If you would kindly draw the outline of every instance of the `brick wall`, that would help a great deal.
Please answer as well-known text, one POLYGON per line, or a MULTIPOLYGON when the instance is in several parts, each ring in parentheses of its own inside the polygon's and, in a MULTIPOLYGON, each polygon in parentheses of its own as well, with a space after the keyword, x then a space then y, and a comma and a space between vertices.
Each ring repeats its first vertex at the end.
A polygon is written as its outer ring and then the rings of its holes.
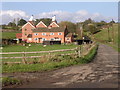
POLYGON ((32 37, 33 42, 39 43, 43 43, 43 38, 45 38, 47 40, 51 40, 53 38, 60 38, 61 39, 61 43, 64 43, 65 42, 64 37, 64 32, 41 32, 37 33, 38 32, 32 34, 33 38, 32 37), (55 33, 53 35, 49 34, 51 33, 55 33), (58 33, 61 33, 61 35, 58 35, 58 33), (47 35, 43 35, 43 33, 45 34, 47 35), (39 38, 36 40, 34 39, 39 38))
POLYGON ((32 27, 29 23, 25 25, 22 29, 22 40, 26 40, 28 35, 31 34, 32 34, 32 30, 31 29, 35 28, 33 27, 32 27))

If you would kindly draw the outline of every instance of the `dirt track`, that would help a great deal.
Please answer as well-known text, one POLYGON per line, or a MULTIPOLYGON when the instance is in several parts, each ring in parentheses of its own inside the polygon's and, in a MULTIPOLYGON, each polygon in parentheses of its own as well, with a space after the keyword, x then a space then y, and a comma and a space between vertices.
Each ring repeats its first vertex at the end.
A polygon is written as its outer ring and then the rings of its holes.
POLYGON ((95 59, 91 63, 82 65, 77 65, 64 68, 52 71, 45 72, 39 73, 18 73, 10 74, 8 75, 14 76, 18 78, 21 78, 25 80, 30 80, 30 82, 16 88, 59 88, 57 87, 66 88, 117 88, 118 86, 118 67, 119 69, 118 62, 118 53, 113 49, 112 48, 105 45, 100 45, 98 49, 98 54, 97 54, 95 59))

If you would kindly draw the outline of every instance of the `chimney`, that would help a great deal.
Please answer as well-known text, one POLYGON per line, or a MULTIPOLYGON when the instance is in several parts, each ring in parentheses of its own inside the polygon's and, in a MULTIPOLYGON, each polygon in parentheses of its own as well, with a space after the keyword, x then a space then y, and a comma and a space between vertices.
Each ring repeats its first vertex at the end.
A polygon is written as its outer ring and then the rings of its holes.
POLYGON ((52 18, 52 22, 55 22, 56 20, 56 16, 55 14, 52 18))
POLYGON ((32 15, 29 20, 29 21, 33 21, 33 17, 34 19, 33 15, 32 15))

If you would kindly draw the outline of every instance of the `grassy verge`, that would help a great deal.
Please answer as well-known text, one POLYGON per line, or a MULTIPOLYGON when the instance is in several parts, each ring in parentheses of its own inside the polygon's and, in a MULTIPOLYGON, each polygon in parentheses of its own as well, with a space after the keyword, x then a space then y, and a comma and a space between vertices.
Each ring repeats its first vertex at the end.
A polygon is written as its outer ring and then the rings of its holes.
POLYGON ((7 65, 3 65, 3 73, 14 72, 26 72, 41 71, 52 70, 58 68, 64 67, 72 65, 79 64, 89 63, 94 57, 97 51, 97 46, 93 48, 89 53, 89 54, 81 58, 77 57, 79 56, 74 54, 72 55, 68 55, 60 56, 62 55, 57 55, 54 57, 45 57, 39 62, 41 63, 31 64, 23 64, 7 65))
POLYGON ((106 28, 107 29, 103 29, 99 32, 94 35, 96 41, 107 45, 113 48, 117 51, 120 52, 120 47, 117 46, 120 44, 120 40, 118 38, 118 24, 114 24, 112 29, 112 27, 109 28, 109 36, 108 33, 108 29, 106 28), (114 42, 110 42, 108 41, 112 41, 113 38, 114 40, 114 42), (114 33, 113 34, 113 32, 114 32, 114 33))
POLYGON ((18 84, 16 85, 21 84, 21 81, 17 79, 8 77, 3 77, 1 79, 2 83, 2 87, 3 86, 13 85, 18 84))
POLYGON ((85 56, 84 55, 84 59, 83 57, 81 61, 80 59, 80 63, 85 64, 83 63, 88 63, 92 61, 97 53, 98 45, 96 46, 89 52, 90 53, 85 56))

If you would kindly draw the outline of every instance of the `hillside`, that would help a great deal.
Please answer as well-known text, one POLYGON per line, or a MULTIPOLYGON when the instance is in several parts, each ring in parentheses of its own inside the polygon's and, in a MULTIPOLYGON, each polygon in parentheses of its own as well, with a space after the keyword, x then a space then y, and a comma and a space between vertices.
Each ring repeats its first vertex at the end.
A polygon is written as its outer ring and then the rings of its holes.
MULTIPOLYGON (((98 42, 106 44, 112 47, 120 52, 120 49, 118 49, 118 44, 120 44, 120 40, 118 38, 118 24, 114 24, 112 29, 112 27, 109 28, 109 36, 108 33, 108 29, 106 28, 107 29, 102 29, 101 31, 94 35, 95 40, 98 42), (110 41, 108 40, 112 41, 113 38, 114 40, 114 42, 108 42, 110 41), (108 39, 108 37, 109 37, 109 38, 108 39)), ((119 48, 120 48, 120 47, 119 46, 119 48)))

